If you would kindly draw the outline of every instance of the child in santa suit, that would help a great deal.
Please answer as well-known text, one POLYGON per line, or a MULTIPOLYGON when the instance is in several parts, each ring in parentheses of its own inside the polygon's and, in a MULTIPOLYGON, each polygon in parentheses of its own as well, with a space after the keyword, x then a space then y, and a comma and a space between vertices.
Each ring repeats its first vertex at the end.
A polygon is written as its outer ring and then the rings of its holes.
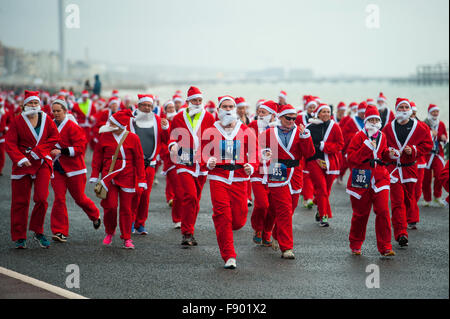
POLYGON ((412 110, 408 99, 402 98, 397 98, 395 107, 396 119, 384 127, 383 132, 386 136, 388 146, 396 150, 399 156, 387 167, 391 177, 390 184, 390 193, 392 216, 392 222, 395 240, 403 247, 408 245, 408 224, 416 225, 419 221, 419 209, 417 203, 415 184, 417 181, 417 159, 431 151, 433 144, 429 131, 423 126, 418 124, 418 120, 410 118, 412 110))
POLYGON ((428 108, 428 113, 427 118, 423 121, 431 132, 433 143, 433 149, 427 154, 425 156, 426 167, 425 167, 422 185, 422 189, 425 203, 425 206, 431 206, 432 192, 434 197, 434 204, 443 207, 445 204, 441 198, 442 194, 442 185, 439 178, 441 172, 445 164, 442 143, 445 144, 448 139, 445 123, 439 120, 439 107, 431 103, 428 108), (434 177, 433 193, 432 190, 432 185, 433 175, 434 177))
POLYGON ((51 152, 53 159, 54 175, 51 182, 55 195, 51 213, 51 227, 53 234, 53 240, 66 243, 69 231, 69 224, 68 213, 66 205, 66 193, 67 189, 79 207, 80 206, 92 222, 95 229, 99 228, 101 223, 99 210, 95 205, 93 201, 86 196, 85 191, 87 169, 84 160, 84 154, 85 140, 84 131, 75 122, 70 120, 67 116, 67 103, 63 100, 56 99, 52 104, 52 111, 54 116, 54 120, 60 134, 60 140, 51 152))
POLYGON ((131 237, 131 232, 133 215, 132 210, 132 202, 135 197, 136 190, 141 192, 147 188, 144 164, 144 157, 139 138, 136 134, 126 131, 132 116, 131 110, 127 109, 117 112, 111 116, 107 124, 99 129, 100 137, 93 154, 92 165, 92 170, 90 182, 95 183, 100 181, 107 191, 107 197, 101 200, 101 205, 104 210, 104 221, 106 236, 103 241, 103 245, 110 245, 115 234, 117 223, 117 209, 119 206, 119 225, 121 233, 121 238, 124 242, 124 248, 131 249, 135 249, 131 237), (116 150, 121 140, 127 132, 128 134, 120 148, 116 162, 111 173, 109 171, 116 150))
POLYGON ((213 115, 205 110, 203 106, 203 96, 201 91, 197 88, 193 86, 189 88, 187 96, 188 107, 181 110, 173 119, 170 134, 170 139, 168 147, 172 161, 177 163, 176 168, 178 175, 179 182, 175 192, 182 194, 181 206, 179 206, 181 219, 182 246, 196 246, 197 242, 194 237, 195 225, 200 206, 201 193, 208 173, 205 162, 203 161, 202 154, 203 146, 201 143, 201 139, 203 132, 214 124, 215 120, 213 115))
POLYGON ((258 153, 255 134, 246 126, 237 119, 235 99, 228 95, 219 98, 218 109, 218 115, 219 121, 215 122, 214 126, 206 130, 203 136, 205 147, 204 151, 207 158, 208 178, 210 185, 211 199, 213 207, 213 219, 218 243, 222 258, 225 262, 225 269, 236 269, 236 254, 233 241, 233 231, 240 229, 246 224, 248 210, 246 193, 249 177, 258 167, 258 153))
POLYGON ((321 227, 328 227, 329 223, 328 218, 332 218, 332 210, 329 202, 329 198, 334 179, 339 175, 340 171, 339 155, 344 145, 344 141, 340 127, 334 120, 330 119, 331 113, 331 108, 326 104, 320 104, 315 111, 316 118, 310 119, 310 123, 305 127, 310 131, 315 149, 315 155, 306 159, 306 168, 314 187, 314 197, 319 211, 316 215, 316 219, 321 227))
POLYGON ((11 178, 11 232, 12 240, 16 242, 16 248, 26 248, 27 228, 31 189, 34 183, 34 191, 33 200, 35 204, 32 211, 29 229, 35 233, 34 237, 44 249, 51 245, 43 233, 44 220, 48 205, 47 200, 49 193, 48 187, 52 173, 52 160, 50 152, 59 140, 59 134, 55 124, 45 113, 40 110, 40 103, 39 92, 25 91, 23 111, 12 120, 6 138, 6 150, 13 164, 11 178))
POLYGON ((361 248, 365 238, 367 224, 372 206, 376 215, 375 224, 378 251, 384 256, 394 256, 395 254, 392 249, 391 238, 391 231, 389 205, 389 194, 390 176, 384 164, 393 160, 396 154, 394 150, 388 148, 385 135, 380 131, 381 127, 381 119, 377 108, 373 106, 368 106, 365 113, 365 128, 356 134, 349 144, 347 152, 348 156, 347 158, 351 172, 347 184, 347 192, 350 196, 353 212, 349 238, 352 254, 357 255, 361 255, 361 248))

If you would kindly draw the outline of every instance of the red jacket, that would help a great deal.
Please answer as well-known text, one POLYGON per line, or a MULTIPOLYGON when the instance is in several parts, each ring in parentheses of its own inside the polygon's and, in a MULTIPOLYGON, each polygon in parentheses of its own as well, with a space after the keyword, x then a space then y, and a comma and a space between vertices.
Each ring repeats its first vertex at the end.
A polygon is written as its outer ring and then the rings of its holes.
MULTIPOLYGON (((235 170, 226 170, 220 167, 221 165, 234 164, 239 165, 250 164, 253 168, 253 172, 257 170, 259 162, 258 157, 259 152, 255 134, 254 134, 252 129, 250 129, 240 121, 238 120, 233 131, 228 135, 220 125, 219 122, 215 122, 213 127, 208 128, 204 133, 203 138, 203 142, 205 146, 204 151, 204 155, 208 157, 215 157, 217 160, 217 166, 208 172, 208 179, 221 181, 229 185, 234 182, 250 181, 250 177, 245 172, 243 167, 235 170), (238 141, 239 147, 239 157, 234 160, 222 158, 222 144, 226 141, 238 141)), ((236 146, 236 152, 238 151, 236 146)))
POLYGON ((80 127, 92 127, 94 123, 91 120, 91 116, 93 117, 96 113, 96 111, 94 103, 90 100, 89 101, 89 105, 87 113, 85 115, 79 106, 79 103, 74 103, 73 106, 72 112, 76 118, 78 123, 79 123, 80 127))
POLYGON ((414 122, 412 128, 403 146, 398 142, 397 135, 395 131, 395 126, 396 120, 393 121, 382 130, 387 139, 387 145, 399 151, 400 157, 396 161, 396 165, 389 165, 388 169, 391 175, 391 183, 395 183, 399 181, 402 183, 417 182, 417 160, 422 156, 429 153, 433 147, 433 143, 429 131, 415 119, 409 119, 414 122), (411 155, 405 154, 407 153, 403 151, 406 146, 410 146, 413 150, 411 155), (409 165, 401 167, 400 164, 409 165))
POLYGON ((351 195, 359 199, 367 192, 371 189, 376 193, 390 188, 390 178, 389 173, 385 166, 375 162, 372 167, 369 161, 377 159, 385 163, 391 162, 393 160, 390 156, 386 137, 384 133, 380 132, 381 135, 375 150, 369 139, 365 130, 362 130, 356 134, 349 144, 347 151, 347 159, 350 170, 350 175, 348 180, 346 192, 351 195), (352 186, 352 169, 371 170, 371 176, 370 180, 366 181, 369 185, 367 189, 352 186))
POLYGON ((64 149, 68 147, 69 155, 61 154, 58 158, 59 163, 68 177, 87 173, 87 171, 84 159, 84 153, 86 141, 83 129, 74 122, 70 120, 66 117, 65 119, 57 128, 60 134, 60 139, 56 146, 59 149, 64 149))
POLYGON ((214 125, 215 119, 211 114, 203 109, 195 130, 193 130, 188 118, 187 117, 187 109, 184 109, 174 116, 170 131, 170 138, 168 146, 169 150, 176 142, 180 148, 193 150, 194 154, 193 162, 192 166, 176 163, 177 173, 186 172, 196 177, 200 175, 207 175, 206 162, 203 160, 202 155, 203 146, 201 142, 204 131, 214 125))
POLYGON ((94 150, 92 164, 91 182, 96 182, 99 178, 101 172, 102 176, 102 184, 108 190, 112 182, 126 192, 136 192, 136 186, 147 188, 144 167, 144 160, 143 153, 139 138, 136 134, 130 132, 121 147, 119 152, 118 157, 112 172, 108 173, 115 152, 122 135, 118 136, 110 132, 100 133, 100 138, 94 150))
MULTIPOLYGON (((437 148, 438 152, 437 154, 433 153, 427 153, 425 156, 424 160, 426 164, 425 168, 430 169, 434 159, 441 160, 443 167, 445 164, 443 148, 441 142, 443 142, 446 140, 441 139, 442 135, 446 136, 447 138, 447 133, 445 124, 441 121, 439 121, 439 123, 437 131, 437 136, 435 137, 432 136, 433 145, 438 147, 437 148)), ((422 122, 426 127, 431 133, 431 128, 425 123, 427 122, 422 122)))
POLYGON ((52 169, 52 159, 49 152, 54 149, 59 140, 60 136, 55 123, 43 112, 39 112, 42 116, 39 135, 32 126, 27 116, 21 114, 16 116, 11 122, 6 138, 6 151, 13 162, 11 179, 19 179, 28 174, 34 176, 39 168, 46 163, 52 169), (32 165, 29 167, 23 166, 23 164, 27 159, 32 165))
POLYGON ((343 150, 345 154, 347 149, 347 148, 350 143, 351 139, 360 131, 365 128, 360 126, 356 119, 356 115, 350 115, 346 121, 342 120, 341 128, 344 141, 344 146, 343 150))

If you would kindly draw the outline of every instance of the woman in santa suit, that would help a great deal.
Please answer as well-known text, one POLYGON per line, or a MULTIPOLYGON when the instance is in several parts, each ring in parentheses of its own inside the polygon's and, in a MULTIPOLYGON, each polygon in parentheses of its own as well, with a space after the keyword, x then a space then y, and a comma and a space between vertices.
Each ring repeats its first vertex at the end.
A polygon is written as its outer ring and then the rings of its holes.
POLYGON ((391 177, 390 184, 390 193, 392 216, 392 222, 395 240, 403 247, 408 245, 408 238, 407 225, 410 224, 416 225, 419 221, 419 209, 417 203, 415 184, 417 181, 417 159, 431 151, 433 144, 430 133, 423 125, 419 125, 417 120, 410 118, 412 113, 411 106, 408 99, 402 98, 397 98, 395 107, 396 119, 384 127, 383 132, 386 136, 388 146, 396 149, 398 156, 394 162, 387 167, 391 177))
POLYGON ((135 134, 126 130, 132 116, 131 109, 119 111, 112 115, 106 125, 100 128, 100 138, 93 153, 92 166, 92 170, 90 182, 95 183, 99 180, 107 192, 107 198, 101 200, 101 205, 104 210, 104 215, 103 220, 105 227, 106 236, 103 241, 103 245, 110 245, 114 236, 117 225, 117 209, 119 206, 119 225, 121 233, 121 238, 124 242, 124 248, 131 249, 135 249, 131 237, 131 232, 133 215, 132 210, 132 202, 135 196, 136 190, 141 192, 147 188, 144 164, 144 156, 139 137, 135 134), (111 173, 108 172, 114 155, 119 144, 125 134, 128 134, 120 148, 116 162, 111 173))
POLYGON ((59 140, 59 134, 55 124, 47 115, 40 110, 40 103, 39 92, 25 91, 23 111, 11 121, 6 138, 6 151, 13 162, 11 178, 12 193, 11 198, 11 230, 12 240, 16 242, 16 248, 26 248, 27 227, 31 190, 34 183, 34 191, 33 200, 35 204, 32 211, 29 229, 35 233, 34 237, 43 248, 48 248, 50 243, 43 234, 44 219, 48 205, 47 200, 49 193, 48 188, 52 172, 52 160, 50 152, 59 140))
POLYGON ((205 159, 209 170, 208 177, 210 184, 211 199, 213 207, 213 218, 218 243, 222 258, 225 262, 225 269, 236 269, 236 254, 233 241, 233 232, 243 227, 246 223, 248 210, 246 194, 249 177, 258 167, 258 153, 255 134, 248 127, 237 119, 235 98, 228 96, 219 97, 218 110, 219 121, 215 122, 214 126, 204 131, 203 140, 205 145, 204 152, 205 159))
POLYGON ((315 111, 316 118, 310 119, 310 123, 306 126, 309 130, 314 144, 315 152, 314 156, 306 158, 306 168, 314 187, 314 192, 315 202, 318 208, 316 219, 321 227, 329 227, 328 218, 332 218, 332 212, 329 200, 332 185, 335 178, 339 175, 340 171, 339 153, 343 150, 344 141, 340 127, 334 120, 330 119, 331 115, 331 108, 326 104, 320 104, 315 111))
POLYGON ((389 173, 385 167, 386 163, 392 161, 395 156, 395 151, 388 147, 385 135, 380 131, 381 127, 381 119, 378 111, 375 106, 368 106, 365 113, 365 128, 361 131, 352 139, 348 148, 347 158, 351 172, 347 185, 347 192, 350 196, 353 212, 349 238, 352 254, 357 255, 361 255, 361 248, 365 238, 367 224, 372 206, 376 215, 375 224, 378 251, 384 256, 394 256, 395 254, 392 249, 389 204, 389 192, 390 178, 389 173))
POLYGON ((60 139, 55 148, 51 152, 53 159, 54 175, 51 182, 55 195, 51 213, 51 227, 53 235, 53 240, 66 243, 69 231, 69 222, 68 213, 66 205, 66 195, 67 189, 74 200, 76 204, 81 207, 88 217, 93 223, 94 229, 98 229, 101 223, 99 210, 95 205, 93 201, 86 196, 85 191, 87 169, 84 160, 84 147, 86 143, 84 132, 78 125, 67 117, 67 103, 63 100, 57 99, 52 104, 52 111, 54 116, 54 120, 60 134, 60 139))

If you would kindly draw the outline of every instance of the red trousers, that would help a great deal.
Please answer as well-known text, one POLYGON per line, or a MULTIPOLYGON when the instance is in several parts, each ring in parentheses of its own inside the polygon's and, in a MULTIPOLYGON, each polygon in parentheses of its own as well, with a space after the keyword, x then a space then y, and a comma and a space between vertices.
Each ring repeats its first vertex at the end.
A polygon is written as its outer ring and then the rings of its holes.
POLYGON ((259 231, 263 232, 263 240, 269 241, 272 234, 272 230, 274 226, 275 215, 274 212, 274 208, 269 199, 270 194, 268 186, 263 184, 260 182, 252 182, 252 187, 254 195, 254 202, 253 209, 251 217, 251 224, 254 231, 259 231))
POLYGON ((176 169, 172 169, 167 173, 166 178, 167 184, 170 185, 170 186, 172 193, 171 199, 173 199, 172 212, 172 221, 175 223, 181 222, 181 213, 183 201, 183 194, 181 190, 180 191, 181 186, 179 184, 179 178, 176 169))
POLYGON ((320 217, 327 216, 328 218, 332 218, 332 212, 329 200, 329 197, 331 193, 331 188, 335 179, 337 175, 328 174, 318 165, 316 161, 310 161, 307 166, 309 172, 310 178, 314 187, 314 202, 317 204, 320 217))
POLYGON ((276 226, 273 231, 273 237, 278 241, 281 251, 293 249, 293 235, 292 216, 293 218, 292 199, 291 194, 288 185, 280 187, 273 187, 269 188, 270 203, 274 208, 273 212, 275 217, 275 222, 276 226))
POLYGON ((246 192, 248 186, 246 182, 237 182, 230 185, 219 181, 210 180, 210 186, 211 198, 213 209, 213 214, 212 218, 215 226, 217 240, 219 247, 221 256, 224 261, 226 261, 230 258, 236 258, 236 253, 234 248, 233 231, 240 229, 244 226, 247 220, 248 209, 246 196, 241 195, 246 192))
POLYGON ((435 198, 440 198, 442 195, 442 183, 439 178, 441 172, 444 167, 442 163, 439 159, 435 157, 431 165, 430 169, 424 169, 424 175, 423 179, 422 188, 424 200, 428 202, 432 200, 432 179, 434 175, 433 194, 435 198))
POLYGON ((373 205, 373 210, 376 216, 375 221, 375 228, 377 243, 377 247, 380 253, 383 253, 388 250, 392 250, 391 237, 390 215, 389 206, 389 190, 383 190, 376 194, 372 189, 368 189, 364 195, 360 199, 350 196, 353 212, 349 237, 350 245, 350 249, 361 249, 363 243, 365 239, 366 231, 370 212, 373 205))
MULTIPOLYGON (((175 195, 172 178, 169 178, 169 174, 175 169, 173 169, 166 173, 166 185, 165 190, 166 202, 169 202, 170 200, 174 200, 175 195)), ((176 176, 176 171, 175 174, 176 176)))
POLYGON ((182 172, 178 174, 178 183, 177 187, 175 191, 176 194, 181 194, 181 201, 177 207, 180 211, 175 214, 179 214, 181 217, 181 230, 182 234, 194 234, 194 230, 197 217, 200 207, 200 203, 202 191, 204 185, 206 181, 206 176, 195 177, 189 173, 182 172))
POLYGON ((0 174, 2 174, 2 172, 5 162, 5 144, 4 142, 0 142, 0 174))
POLYGON ((248 184, 247 185, 247 194, 248 200, 252 201, 253 200, 252 197, 252 183, 249 181, 244 183, 248 184))
POLYGON ((423 183, 424 173, 425 168, 418 168, 417 173, 418 171, 417 178, 417 182, 415 183, 415 187, 416 199, 419 200, 422 195, 422 187, 423 183))
MULTIPOLYGON (((294 214, 295 210, 297 207, 300 195, 301 194, 291 194, 292 206, 292 215, 294 214)), ((275 233, 276 234, 278 230, 277 229, 277 225, 275 222, 275 217, 273 213, 269 211, 269 215, 268 219, 274 224, 273 229, 273 233, 275 233)), ((275 236, 276 236, 275 234, 274 238, 277 239, 275 236)), ((269 238, 270 240, 270 237, 269 238)))
POLYGON ((121 233, 121 239, 127 240, 131 238, 131 230, 133 217, 132 208, 132 202, 135 197, 135 193, 125 192, 115 185, 110 185, 106 199, 101 200, 101 205, 104 210, 104 218, 103 218, 106 234, 114 235, 117 227, 117 209, 119 206, 119 226, 121 233))
POLYGON ((43 234, 45 216, 48 206, 47 200, 49 193, 49 187, 51 176, 51 169, 45 164, 39 168, 36 174, 36 178, 33 180, 29 174, 19 179, 15 179, 11 180, 11 236, 13 241, 27 238, 27 228, 29 208, 32 187, 34 183, 34 192, 33 196, 34 206, 31 215, 29 230, 39 234, 43 234))
POLYGON ((392 224, 394 232, 394 237, 396 241, 401 235, 408 236, 407 229, 407 223, 419 222, 419 209, 417 203, 415 187, 415 183, 402 183, 398 182, 390 185, 390 193, 392 217, 392 224))
POLYGON ((51 184, 54 191, 54 200, 51 212, 51 229, 53 234, 60 233, 68 237, 69 229, 69 221, 66 203, 66 193, 67 189, 75 202, 86 214, 92 222, 100 218, 100 213, 94 202, 86 196, 85 191, 86 180, 87 180, 86 174, 82 174, 68 177, 54 170, 54 177, 51 181, 51 184))
POLYGON ((145 223, 148 217, 150 198, 152 188, 155 174, 155 168, 148 166, 145 170, 146 177, 147 189, 142 191, 136 191, 135 196, 132 207, 133 217, 134 226, 136 229, 141 226, 145 226, 145 223))
POLYGON ((309 199, 313 199, 314 193, 314 189, 310 176, 311 175, 307 173, 303 173, 303 186, 301 194, 302 194, 304 202, 305 201, 307 201, 309 199))

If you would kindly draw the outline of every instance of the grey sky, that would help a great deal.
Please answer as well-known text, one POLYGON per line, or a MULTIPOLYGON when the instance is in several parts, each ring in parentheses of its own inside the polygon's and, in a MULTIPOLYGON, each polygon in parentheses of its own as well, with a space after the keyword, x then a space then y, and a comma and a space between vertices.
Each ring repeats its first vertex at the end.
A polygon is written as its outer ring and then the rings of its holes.
MULTIPOLYGON (((87 48, 91 60, 113 63, 129 63, 151 65, 185 65, 231 69, 257 69, 271 67, 311 68, 319 75, 356 74, 375 76, 385 75, 398 76, 413 74, 417 65, 449 60, 449 0, 328 0, 313 1, 291 0, 108 0, 65 0, 66 5, 73 3, 80 7, 80 29, 66 29, 66 50, 68 59, 83 59, 87 48), (366 7, 369 3, 379 5, 380 29, 370 29, 366 27, 366 7)), ((57 0, 0 0, 0 39, 5 45, 24 48, 28 50, 57 50, 57 0)))

